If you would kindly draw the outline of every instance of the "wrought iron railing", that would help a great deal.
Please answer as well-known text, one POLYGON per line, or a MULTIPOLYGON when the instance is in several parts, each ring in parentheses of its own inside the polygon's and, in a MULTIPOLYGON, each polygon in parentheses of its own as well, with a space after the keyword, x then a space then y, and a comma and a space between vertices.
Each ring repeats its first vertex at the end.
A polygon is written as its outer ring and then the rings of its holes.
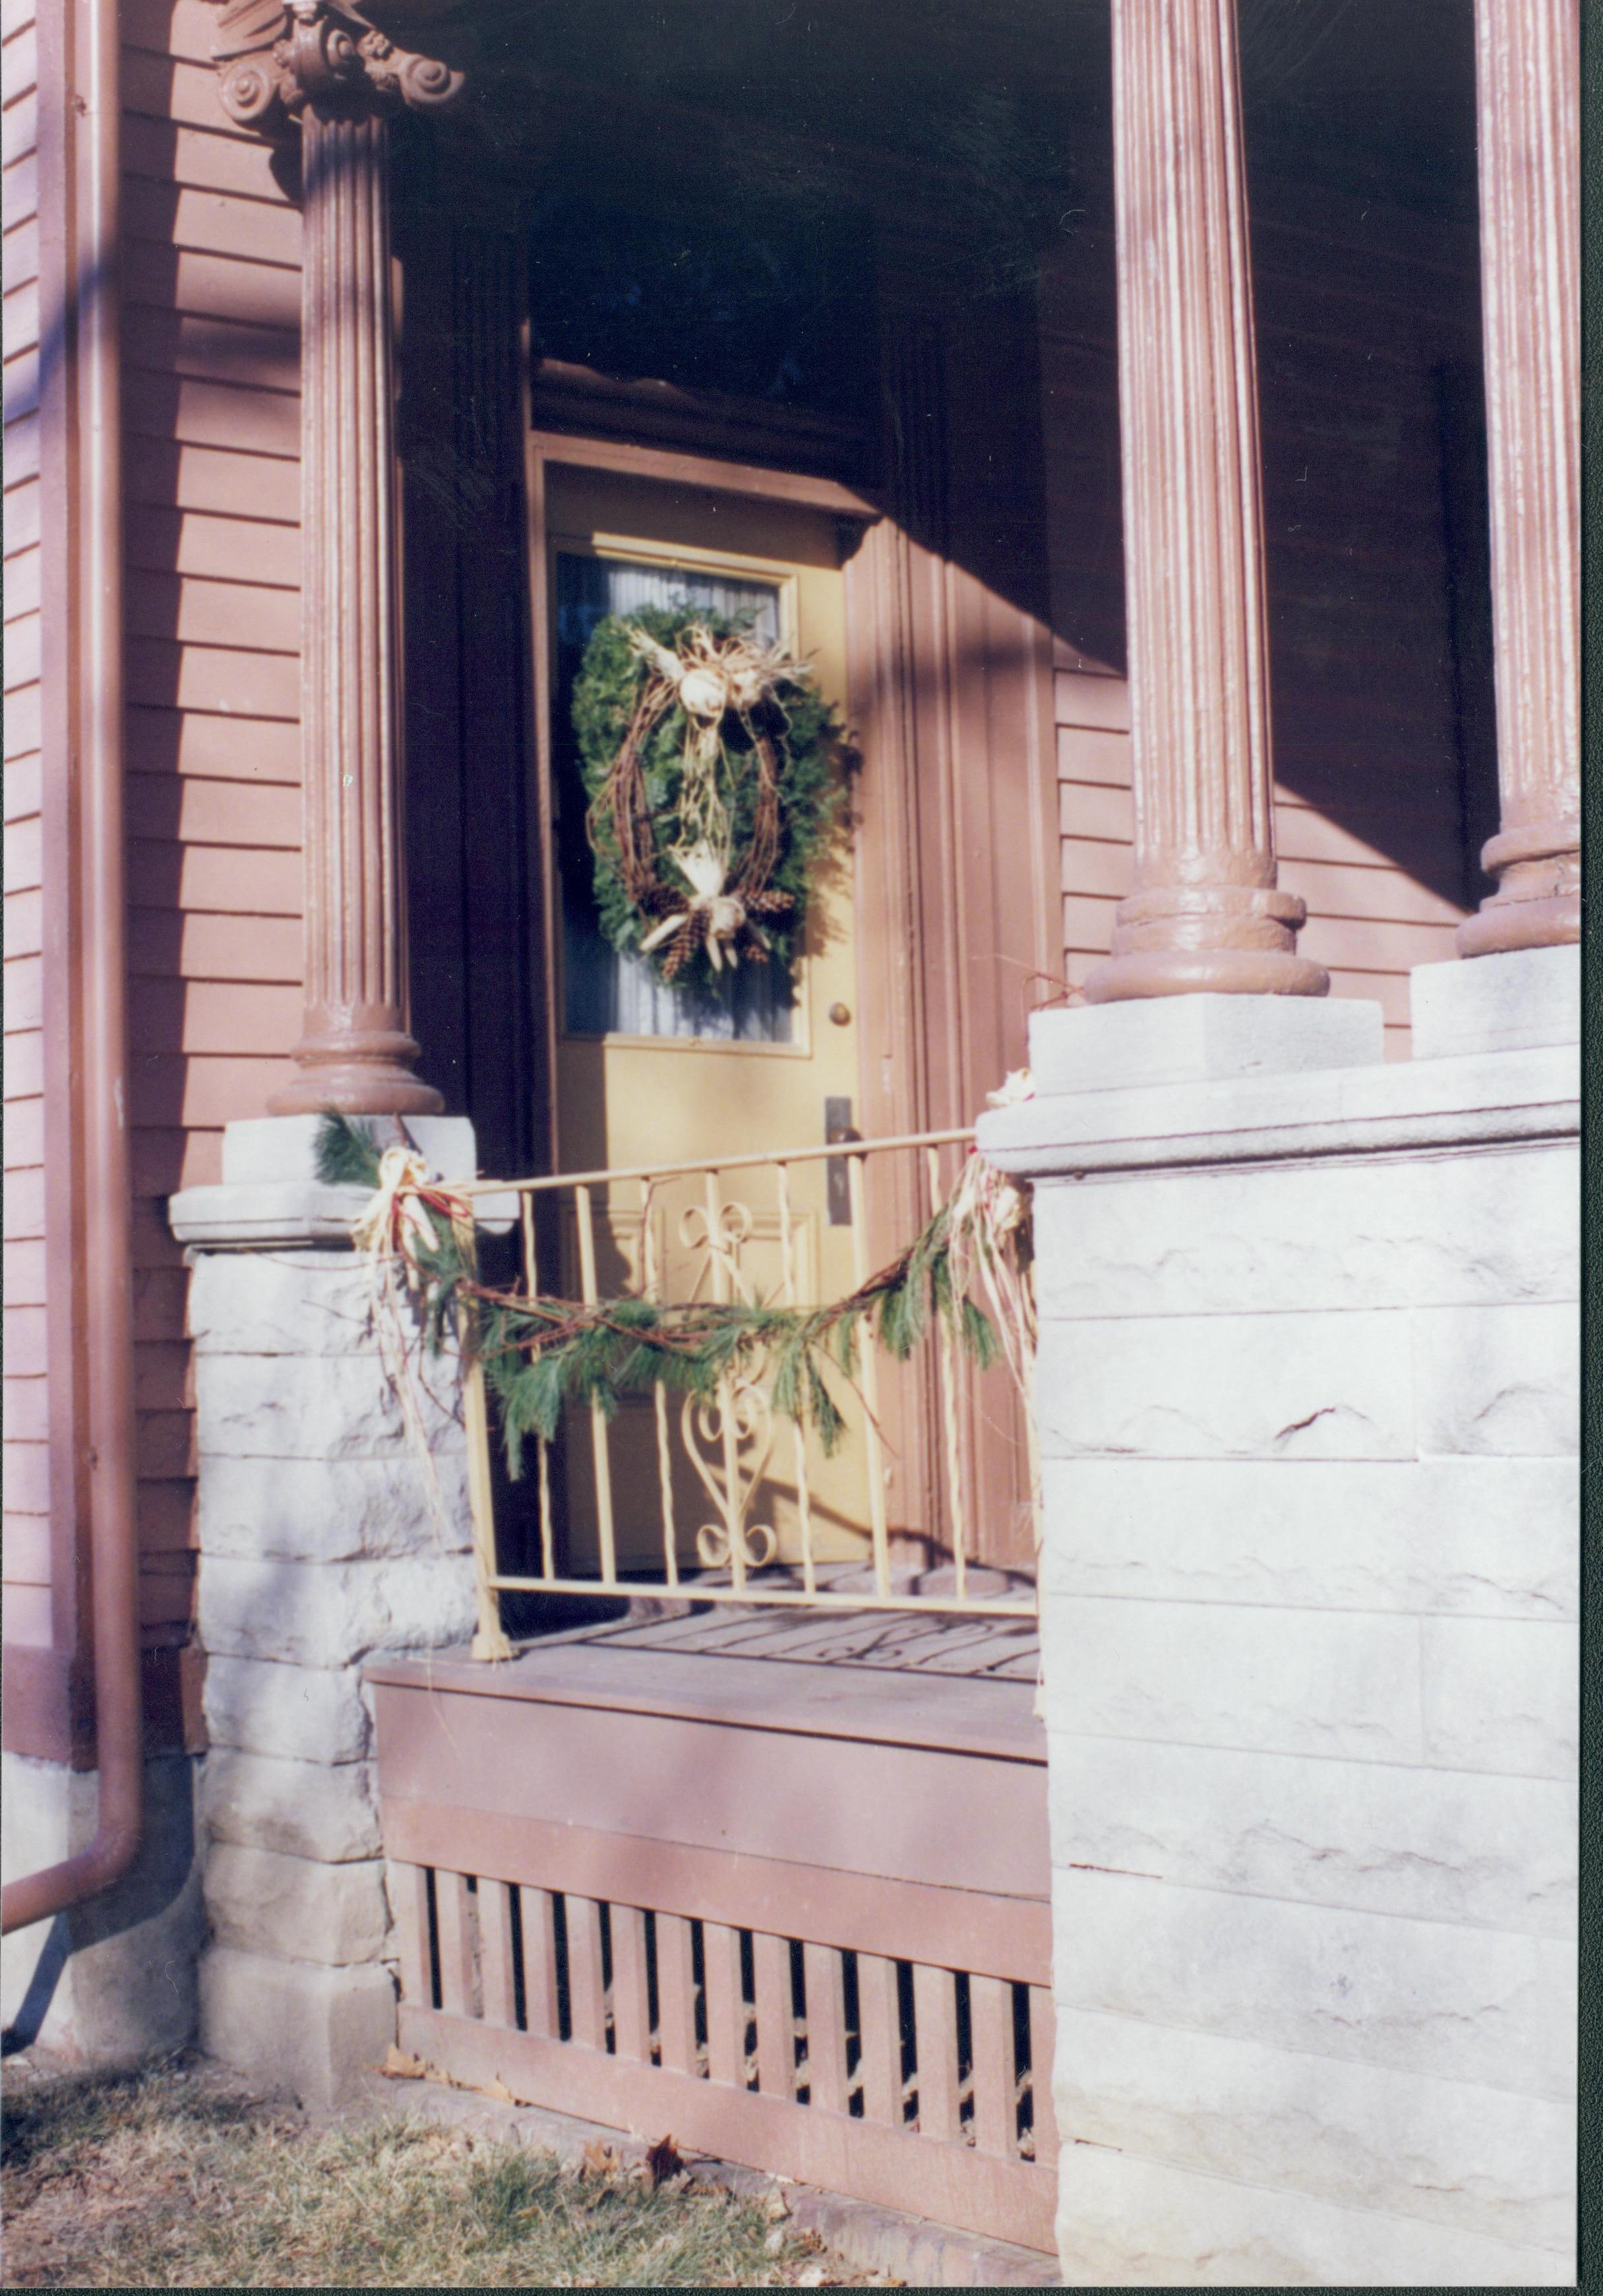
MULTIPOLYGON (((470 1491, 480 1602, 476 1655, 503 1655, 503 1595, 663 1596, 703 1603, 1034 1616, 1033 1571, 977 1569, 979 1521, 1005 1518, 1003 1546, 1032 1558, 1039 1481, 1032 1418, 1004 1367, 979 1371, 939 1316, 909 1361, 896 1362, 868 1339, 838 1398, 849 1432, 832 1456, 808 1428, 777 1412, 764 1377, 727 1374, 710 1399, 656 1385, 610 1418, 599 1405, 569 1407, 559 1438, 532 1441, 519 1513, 531 1567, 504 1568, 496 1518, 517 1496, 495 1456, 493 1406, 481 1365, 470 1361, 465 1389, 470 1491)), ((971 1131, 957 1129, 685 1163, 454 1185, 460 1197, 516 1200, 514 1286, 523 1296, 733 1302, 789 1308, 816 1306, 863 1284, 945 1202, 973 1144, 971 1131)))

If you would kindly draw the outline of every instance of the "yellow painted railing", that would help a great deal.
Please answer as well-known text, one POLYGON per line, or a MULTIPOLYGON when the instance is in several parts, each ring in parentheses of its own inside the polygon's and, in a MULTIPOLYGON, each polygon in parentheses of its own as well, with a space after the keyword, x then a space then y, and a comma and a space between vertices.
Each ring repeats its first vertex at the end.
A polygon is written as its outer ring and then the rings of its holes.
MULTIPOLYGON (((465 1412, 479 1609, 476 1655, 505 1655, 502 1594, 664 1595, 702 1602, 1033 1617, 1035 1593, 986 1571, 975 1584, 975 1528, 981 1507, 1010 1506, 1033 1521, 1039 1496, 1033 1422, 1001 1369, 979 1374, 939 1320, 906 1365, 891 1362, 870 1338, 860 1348, 855 1381, 835 1380, 848 1436, 832 1457, 806 1430, 776 1412, 762 1379, 730 1374, 710 1400, 656 1386, 609 1419, 598 1406, 569 1409, 562 1438, 530 1445, 536 1568, 508 1572, 498 1562, 492 1414, 481 1365, 467 1374, 465 1412), (917 1454, 929 1523, 890 1520, 889 1470, 917 1454), (909 1585, 896 1561, 910 1535, 945 1557, 937 1591, 909 1585)), ((966 1128, 687 1163, 455 1185, 462 1199, 516 1199, 517 1288, 526 1295, 732 1301, 784 1307, 817 1306, 857 1288, 920 1229, 945 1199, 973 1144, 966 1128)))

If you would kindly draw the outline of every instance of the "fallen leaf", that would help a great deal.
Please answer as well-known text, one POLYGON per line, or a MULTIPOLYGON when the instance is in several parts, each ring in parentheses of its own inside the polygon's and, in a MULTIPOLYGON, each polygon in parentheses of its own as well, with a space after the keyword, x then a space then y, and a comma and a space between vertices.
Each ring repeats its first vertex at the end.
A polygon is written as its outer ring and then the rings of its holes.
POLYGON ((584 2173, 601 2177, 609 2177, 616 2172, 619 2159, 612 2147, 598 2140, 593 2140, 585 2145, 583 2156, 584 2173))
POLYGON ((514 2092, 496 2075, 485 2086, 482 2094, 497 2101, 513 2103, 517 2102, 514 2092))
POLYGON ((645 2158, 653 2186, 658 2186, 683 2171, 684 2162, 677 2148, 673 2136, 670 2132, 649 2147, 645 2158))
POLYGON ((424 2078, 428 2069, 423 2060, 392 2043, 387 2050, 385 2059, 378 2070, 387 2077, 402 2079, 416 2079, 424 2078))
POLYGON ((764 2205, 764 2211, 770 2222, 780 2222, 792 2213, 789 2202, 784 2193, 776 2189, 769 2194, 764 2205))

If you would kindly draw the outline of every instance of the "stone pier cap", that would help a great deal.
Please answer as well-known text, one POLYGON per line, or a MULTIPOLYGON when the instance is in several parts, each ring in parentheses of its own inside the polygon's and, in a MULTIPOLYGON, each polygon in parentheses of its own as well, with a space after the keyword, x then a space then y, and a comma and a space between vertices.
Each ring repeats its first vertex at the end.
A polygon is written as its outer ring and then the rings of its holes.
POLYGON ((1579 950, 1570 946, 1415 969, 1411 981, 1417 1030, 1412 1061, 1385 1061, 1381 1007, 1369 1001, 1198 996, 1038 1013, 1030 1021, 1030 1052, 1037 1096, 982 1115, 976 1128, 978 1146, 1000 1168, 1018 1177, 1073 1178, 1102 1171, 1419 1151, 1573 1135, 1579 1122, 1579 950))
MULTIPOLYGON (((316 1142, 322 1117, 301 1115, 235 1120, 224 1130, 222 1182, 179 1191, 169 1201, 169 1222, 178 1242, 195 1250, 266 1249, 349 1243, 352 1225, 370 1193, 359 1185, 330 1185, 316 1177, 316 1142)), ((445 1183, 477 1178, 475 1129, 467 1117, 412 1116, 402 1120, 380 1116, 356 1119, 380 1146, 412 1144, 445 1183)), ((474 1199, 475 1224, 492 1234, 506 1234, 518 1219, 518 1196, 509 1189, 474 1199)))

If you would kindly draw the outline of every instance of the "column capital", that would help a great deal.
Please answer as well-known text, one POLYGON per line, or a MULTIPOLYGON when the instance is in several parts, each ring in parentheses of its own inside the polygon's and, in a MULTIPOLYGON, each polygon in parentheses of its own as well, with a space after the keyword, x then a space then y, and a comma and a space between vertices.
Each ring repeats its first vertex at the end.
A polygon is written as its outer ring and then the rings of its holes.
POLYGON ((309 103, 322 116, 351 118, 382 114, 400 109, 429 110, 449 102, 461 91, 464 76, 441 61, 398 48, 347 0, 222 0, 211 46, 218 66, 222 102, 232 119, 241 126, 270 131, 299 116, 309 103))

